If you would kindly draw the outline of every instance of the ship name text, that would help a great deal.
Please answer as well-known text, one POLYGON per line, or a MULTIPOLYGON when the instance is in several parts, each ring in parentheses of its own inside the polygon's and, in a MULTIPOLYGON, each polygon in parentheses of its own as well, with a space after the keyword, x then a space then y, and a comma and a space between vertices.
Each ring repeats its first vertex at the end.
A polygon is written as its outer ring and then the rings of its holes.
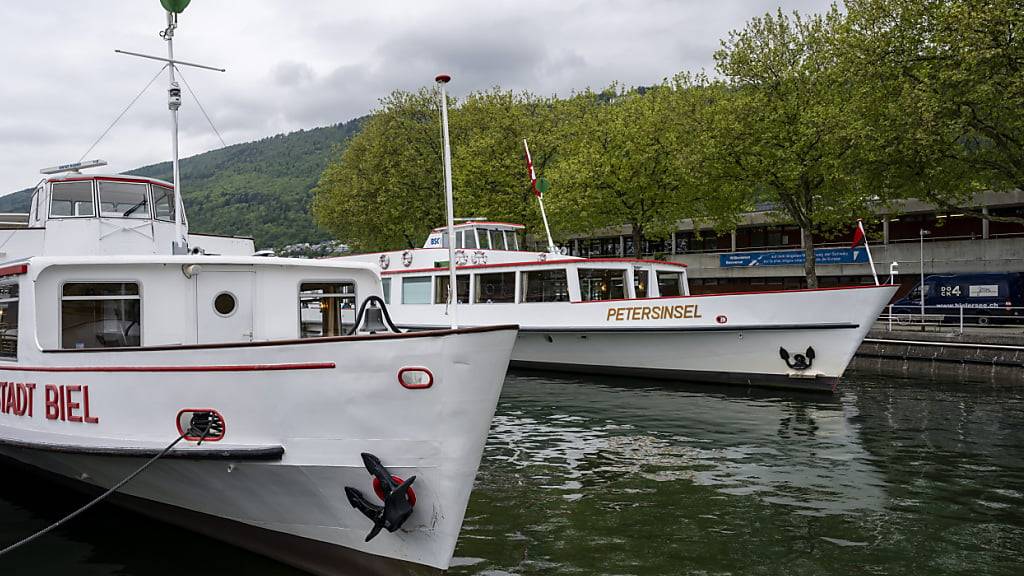
POLYGON ((608 309, 606 321, 616 321, 614 322, 641 320, 686 319, 694 319, 703 317, 699 310, 699 305, 695 304, 686 305, 670 305, 612 307, 608 309))

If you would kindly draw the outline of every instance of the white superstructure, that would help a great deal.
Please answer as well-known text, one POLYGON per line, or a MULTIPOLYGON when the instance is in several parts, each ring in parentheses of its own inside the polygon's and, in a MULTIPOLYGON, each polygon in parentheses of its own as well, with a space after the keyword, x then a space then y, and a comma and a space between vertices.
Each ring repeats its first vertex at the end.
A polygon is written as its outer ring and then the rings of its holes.
MULTIPOLYGON (((513 366, 617 374, 633 374, 667 378, 830 390, 835 386, 870 327, 897 288, 890 285, 751 293, 690 295, 684 264, 624 258, 588 259, 524 250, 521 225, 496 222, 469 222, 455 227, 459 324, 466 327, 514 321, 521 328, 512 359, 513 366)), ((432 231, 423 248, 340 258, 375 263, 382 268, 384 289, 395 323, 411 329, 437 328, 448 324, 447 234, 440 228, 432 231)))

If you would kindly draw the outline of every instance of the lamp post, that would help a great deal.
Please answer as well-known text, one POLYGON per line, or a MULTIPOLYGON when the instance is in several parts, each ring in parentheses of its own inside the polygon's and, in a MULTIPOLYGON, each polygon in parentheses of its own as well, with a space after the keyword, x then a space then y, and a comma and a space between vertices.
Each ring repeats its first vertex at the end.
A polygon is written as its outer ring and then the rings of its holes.
POLYGON ((921 322, 923 327, 925 320, 925 286, 924 263, 924 237, 930 234, 930 231, 924 229, 920 229, 920 281, 919 290, 920 304, 921 322))
POLYGON ((449 310, 450 327, 454 329, 458 328, 457 313, 457 288, 455 254, 454 215, 452 185, 451 154, 449 136, 447 101, 445 86, 451 79, 450 75, 440 74, 435 79, 440 89, 444 176, 448 242, 449 262, 449 310))

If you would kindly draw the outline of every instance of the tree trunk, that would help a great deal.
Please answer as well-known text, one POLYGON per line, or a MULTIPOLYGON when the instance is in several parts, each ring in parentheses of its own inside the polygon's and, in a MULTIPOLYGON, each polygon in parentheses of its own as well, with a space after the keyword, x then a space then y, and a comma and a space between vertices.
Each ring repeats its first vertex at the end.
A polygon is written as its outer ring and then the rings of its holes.
POLYGON ((801 228, 802 238, 802 242, 805 254, 804 271, 808 288, 818 288, 818 281, 816 271, 816 262, 814 249, 813 234, 811 230, 807 228, 801 228))
POLYGON ((642 241, 643 236, 641 227, 635 224, 632 227, 633 249, 633 256, 636 258, 640 258, 641 255, 642 241))

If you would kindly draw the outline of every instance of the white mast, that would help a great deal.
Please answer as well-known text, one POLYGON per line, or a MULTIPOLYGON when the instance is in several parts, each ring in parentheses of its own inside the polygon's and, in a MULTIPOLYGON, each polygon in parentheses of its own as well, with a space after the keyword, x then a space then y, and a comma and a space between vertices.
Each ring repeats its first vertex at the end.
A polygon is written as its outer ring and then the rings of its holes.
POLYGON ((445 85, 451 80, 450 76, 441 74, 434 78, 440 88, 443 149, 444 175, 448 242, 449 292, 449 315, 451 329, 458 328, 457 313, 457 291, 456 278, 454 221, 452 182, 451 161, 446 94, 445 85))
POLYGON ((223 72, 225 69, 188 62, 174 60, 173 39, 177 25, 178 15, 189 4, 189 0, 161 0, 167 15, 167 28, 160 32, 160 36, 167 42, 167 58, 120 50, 114 50, 117 53, 165 62, 169 73, 168 106, 171 113, 172 127, 172 160, 174 199, 175 236, 172 246, 172 254, 183 254, 188 253, 187 238, 183 228, 183 204, 181 192, 181 181, 179 165, 178 111, 181 105, 181 90, 175 75, 177 65, 187 66, 223 72))
POLYGON ((178 125, 178 111, 181 105, 181 91, 175 77, 175 71, 173 47, 173 38, 177 23, 177 14, 168 10, 167 17, 168 26, 162 34, 167 43, 169 64, 168 69, 169 75, 168 106, 171 113, 172 123, 172 155, 174 195, 175 238, 172 248, 173 254, 184 254, 188 252, 187 240, 184 236, 182 217, 181 182, 179 166, 178 125))

